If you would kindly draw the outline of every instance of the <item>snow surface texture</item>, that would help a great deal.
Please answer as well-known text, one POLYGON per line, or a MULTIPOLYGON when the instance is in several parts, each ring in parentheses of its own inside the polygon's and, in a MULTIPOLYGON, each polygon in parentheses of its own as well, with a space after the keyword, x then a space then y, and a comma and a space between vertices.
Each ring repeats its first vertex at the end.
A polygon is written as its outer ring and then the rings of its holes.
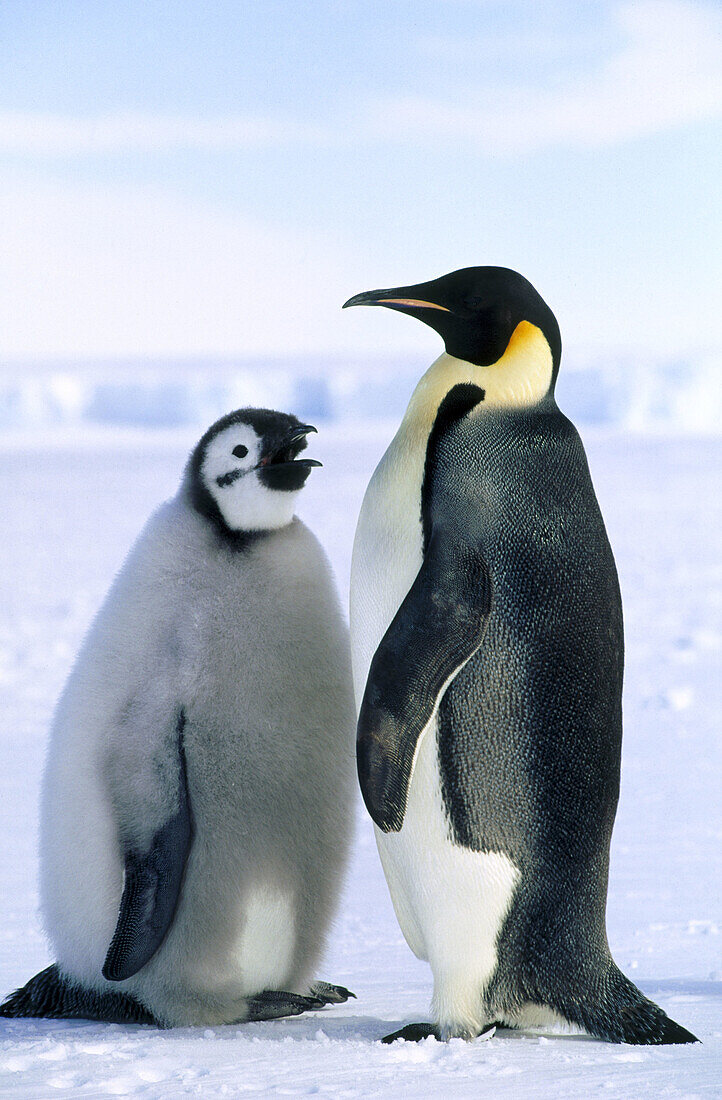
MULTIPOLYGON (((500 1032, 491 1041, 381 1045, 374 1040, 405 1022, 427 1018, 432 983, 428 967, 411 956, 394 919, 368 819, 359 805, 355 856, 320 978, 349 985, 359 999, 307 1016, 261 1024, 171 1031, 74 1021, 0 1021, 0 1095, 7 1097, 201 1096, 464 1097, 574 1098, 596 1094, 612 1097, 709 1097, 722 1095, 722 983, 719 878, 722 826, 719 809, 722 614, 722 499, 715 487, 722 439, 648 438, 586 432, 592 471, 618 562, 625 604, 627 652, 622 792, 612 851, 608 922, 612 950, 622 969, 675 1019, 701 1037, 704 1045, 656 1048, 612 1046, 579 1035, 500 1032)), ((0 497, 3 501, 3 560, 0 587, 0 996, 23 983, 51 961, 37 912, 37 837, 39 784, 51 711, 91 616, 135 536, 155 504, 174 493, 194 432, 124 432, 86 428, 82 436, 64 439, 42 430, 0 446, 0 497)), ((321 538, 331 557, 345 598, 354 525, 366 482, 391 435, 393 424, 324 427, 309 451, 324 462, 302 494, 301 513, 321 538)))

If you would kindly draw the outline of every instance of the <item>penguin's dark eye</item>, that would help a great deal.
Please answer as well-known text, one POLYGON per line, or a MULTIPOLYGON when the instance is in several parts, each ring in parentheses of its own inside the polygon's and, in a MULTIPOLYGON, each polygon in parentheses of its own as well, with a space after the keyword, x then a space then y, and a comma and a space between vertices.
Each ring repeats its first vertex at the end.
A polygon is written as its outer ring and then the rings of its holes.
POLYGON ((233 448, 232 453, 237 458, 241 459, 247 456, 248 452, 248 448, 241 443, 233 448))
POLYGON ((480 308, 483 304, 483 300, 481 296, 470 296, 465 299, 465 303, 466 307, 472 310, 476 310, 480 308))

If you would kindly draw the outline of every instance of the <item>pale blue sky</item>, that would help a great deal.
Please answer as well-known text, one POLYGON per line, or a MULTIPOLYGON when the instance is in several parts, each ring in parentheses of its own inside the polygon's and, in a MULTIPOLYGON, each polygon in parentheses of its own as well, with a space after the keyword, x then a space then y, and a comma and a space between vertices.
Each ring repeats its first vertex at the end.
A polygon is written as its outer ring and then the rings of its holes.
POLYGON ((0 211, 4 240, 0 255, 0 357, 331 352, 368 354, 436 346, 433 333, 385 311, 338 311, 346 296, 366 288, 423 280, 460 266, 489 263, 515 267, 532 279, 559 317, 570 355, 622 349, 683 357, 718 351, 721 284, 720 178, 722 166, 722 5, 694 0, 627 0, 620 2, 425 0, 250 1, 6 0, 0 4, 0 211))

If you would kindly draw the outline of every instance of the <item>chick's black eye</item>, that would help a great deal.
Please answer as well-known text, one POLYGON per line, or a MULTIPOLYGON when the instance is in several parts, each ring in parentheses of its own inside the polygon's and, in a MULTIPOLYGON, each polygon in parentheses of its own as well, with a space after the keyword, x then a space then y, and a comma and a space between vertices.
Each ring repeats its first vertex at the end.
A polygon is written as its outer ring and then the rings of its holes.
POLYGON ((240 444, 233 448, 232 453, 237 458, 241 459, 247 456, 248 452, 248 448, 244 445, 240 444))

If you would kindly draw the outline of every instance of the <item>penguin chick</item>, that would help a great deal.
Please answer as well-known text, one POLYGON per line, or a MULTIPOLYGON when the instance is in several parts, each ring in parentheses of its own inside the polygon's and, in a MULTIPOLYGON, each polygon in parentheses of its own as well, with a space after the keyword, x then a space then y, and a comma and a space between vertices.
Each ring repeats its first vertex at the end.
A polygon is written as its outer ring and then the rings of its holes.
POLYGON ((610 954, 605 927, 609 847, 619 788, 623 654, 622 610, 616 570, 580 438, 553 400, 562 342, 554 314, 527 280, 507 268, 479 267, 460 270, 427 283, 358 294, 345 304, 382 306, 417 317, 441 334, 446 349, 418 384, 397 434, 372 477, 362 507, 354 546, 351 585, 352 653, 359 714, 357 744, 359 778, 399 923, 412 950, 431 965, 434 979, 433 1022, 404 1028, 387 1039, 489 1035, 496 1023, 517 1027, 564 1020, 613 1043, 693 1043, 694 1036, 670 1019, 619 971, 610 954))
POLYGON ((58 961, 0 1005, 0 1015, 67 1017, 156 1023, 163 1026, 212 1025, 290 1015, 350 996, 343 987, 310 982, 339 894, 352 831, 354 718, 348 638, 328 562, 316 538, 293 513, 299 493, 316 461, 301 456, 312 427, 278 411, 243 409, 223 417, 206 432, 190 456, 179 492, 152 516, 114 583, 81 649, 56 711, 45 772, 41 828, 41 898, 44 923, 58 961))

